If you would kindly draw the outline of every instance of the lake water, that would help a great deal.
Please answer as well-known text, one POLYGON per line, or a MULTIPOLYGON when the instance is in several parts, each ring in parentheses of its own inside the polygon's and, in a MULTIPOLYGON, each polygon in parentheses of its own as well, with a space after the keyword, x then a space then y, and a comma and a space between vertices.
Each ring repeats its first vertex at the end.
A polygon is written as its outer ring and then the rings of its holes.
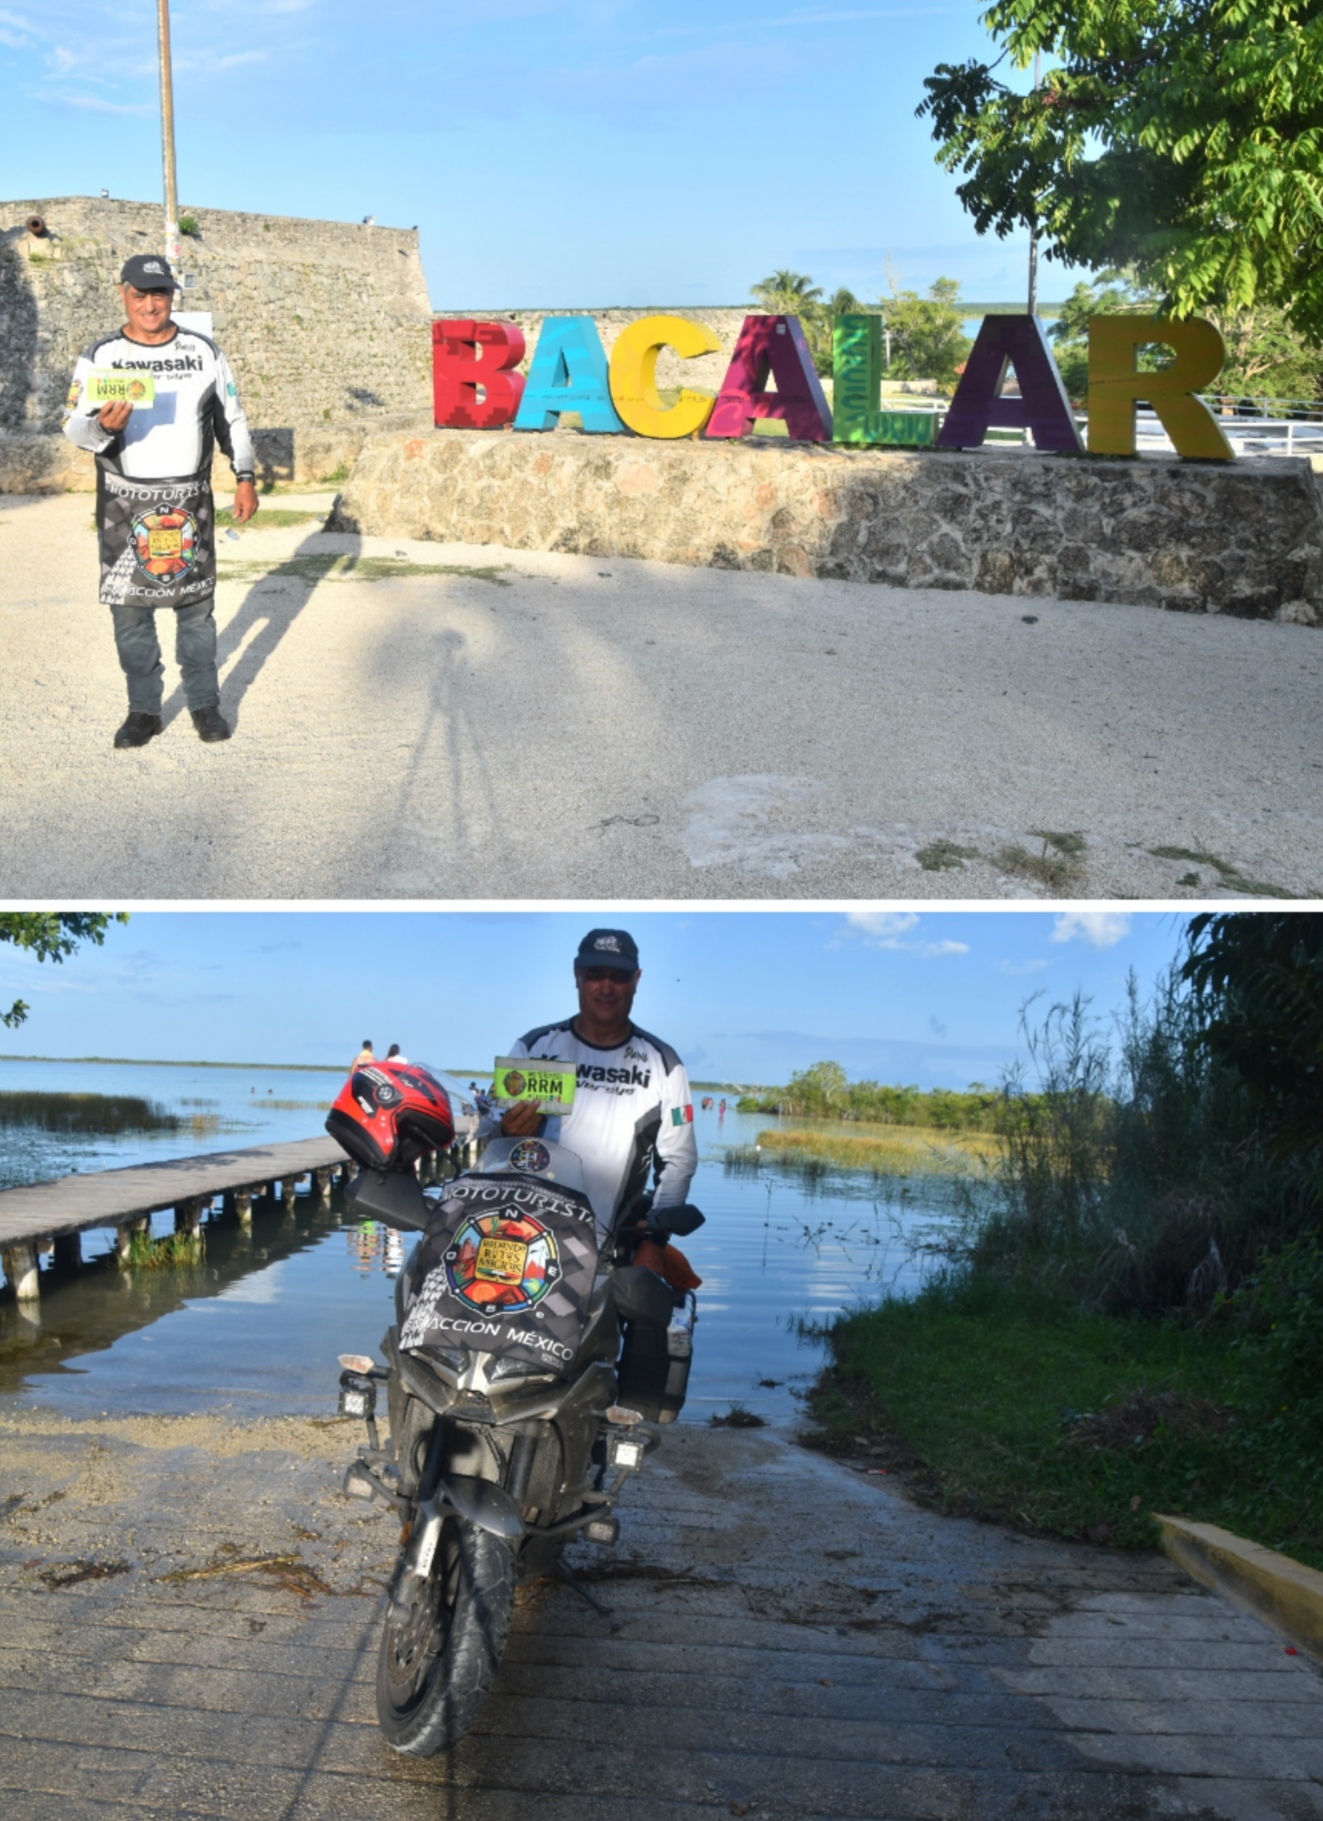
MULTIPOLYGON (((187 1270, 119 1272, 109 1260, 110 1233, 85 1236, 86 1267, 76 1279, 44 1279, 39 1327, 0 1301, 0 1401, 16 1398, 79 1416, 111 1411, 184 1413, 221 1408, 255 1414, 327 1412, 334 1406, 339 1351, 374 1352, 392 1316, 393 1281, 406 1251, 400 1235, 344 1218, 337 1194, 329 1211, 302 1199, 291 1218, 278 1203, 255 1203, 251 1236, 231 1222, 208 1223, 205 1263, 187 1270)), ((799 1324, 825 1322, 845 1306, 916 1288, 956 1214, 951 1186, 925 1177, 905 1181, 838 1172, 814 1183, 775 1168, 748 1175, 725 1164, 726 1146, 750 1144, 772 1120, 694 1108, 701 1163, 691 1194, 708 1221, 684 1246, 702 1279, 690 1391, 683 1419, 703 1421, 737 1401, 771 1421, 787 1420, 822 1362, 821 1344, 800 1339, 799 1324)), ((0 1063, 0 1087, 136 1094, 209 1125, 204 1131, 91 1139, 0 1127, 0 1185, 160 1158, 320 1135, 321 1107, 270 1103, 330 1101, 342 1074, 129 1065, 0 1063)))

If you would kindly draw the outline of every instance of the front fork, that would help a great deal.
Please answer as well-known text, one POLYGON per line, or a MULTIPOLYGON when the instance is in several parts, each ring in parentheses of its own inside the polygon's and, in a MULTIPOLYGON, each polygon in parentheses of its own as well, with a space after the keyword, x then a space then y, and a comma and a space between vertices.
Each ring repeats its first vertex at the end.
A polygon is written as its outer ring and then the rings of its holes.
POLYGON ((588 1540, 613 1545, 620 1529, 612 1509, 629 1474, 639 1469, 660 1440, 660 1434, 634 1412, 613 1405, 601 1416, 599 1434, 605 1455, 597 1489, 581 1489, 579 1509, 549 1525, 530 1527, 522 1517, 539 1443, 536 1430, 519 1430, 513 1435, 503 1484, 444 1472, 445 1418, 434 1419, 416 1493, 410 1499, 399 1490, 399 1471, 390 1447, 383 1448, 374 1416, 378 1386, 390 1383, 391 1371, 359 1357, 341 1373, 339 1413, 363 1417, 369 1441, 345 1472, 343 1488, 350 1496, 381 1499, 405 1519, 405 1551, 396 1577, 392 1603, 403 1614, 430 1573, 446 1516, 452 1514, 516 1543, 531 1535, 543 1540, 566 1539, 580 1531, 588 1540), (614 1469, 614 1478, 605 1485, 605 1475, 614 1469))

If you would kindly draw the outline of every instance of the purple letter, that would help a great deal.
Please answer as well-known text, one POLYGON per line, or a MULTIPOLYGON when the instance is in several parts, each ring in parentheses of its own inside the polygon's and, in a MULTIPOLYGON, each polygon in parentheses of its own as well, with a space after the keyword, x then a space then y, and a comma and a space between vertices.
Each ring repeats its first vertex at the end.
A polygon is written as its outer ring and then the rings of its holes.
POLYGON ((830 441, 833 421, 797 316, 751 315, 746 317, 705 434, 712 439, 746 437, 755 419, 780 418, 786 422, 788 435, 797 440, 830 441), (769 374, 775 378, 777 391, 766 391, 769 374))
POLYGON ((1029 428, 1039 451, 1083 453, 1083 447, 1063 385, 1040 320, 1035 315, 985 315, 936 444, 941 448, 972 448, 983 444, 988 427, 1029 428), (1008 366, 1013 367, 1020 386, 1021 398, 1001 398, 1000 391, 1008 366))

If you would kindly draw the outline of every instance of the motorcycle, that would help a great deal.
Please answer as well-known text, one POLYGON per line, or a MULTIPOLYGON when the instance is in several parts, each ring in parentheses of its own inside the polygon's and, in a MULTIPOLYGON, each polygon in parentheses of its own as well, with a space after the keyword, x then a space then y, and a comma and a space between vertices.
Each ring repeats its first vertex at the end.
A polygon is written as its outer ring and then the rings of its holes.
POLYGON ((705 1218, 690 1204, 652 1216, 646 1196, 601 1236, 574 1152, 543 1139, 493 1139, 476 1165, 427 1190, 414 1172, 421 1155, 446 1155, 453 1136, 433 1072, 409 1065, 426 1086, 400 1079, 405 1071, 376 1063, 352 1076, 327 1121, 328 1129, 362 1166, 346 1194, 350 1211, 421 1236, 395 1282, 395 1320, 382 1339, 383 1365, 364 1355, 341 1355, 339 1411, 365 1420, 367 1439, 344 1476, 347 1494, 384 1501, 403 1521, 402 1548, 389 1590, 377 1671, 377 1711, 383 1734, 397 1751, 425 1757, 450 1748, 468 1731, 491 1688, 506 1645, 517 1583, 557 1571, 593 1605, 559 1558, 572 1538, 613 1545, 620 1535, 615 1506, 630 1475, 640 1469, 685 1401, 697 1300, 633 1258, 639 1244, 694 1232, 705 1218), (382 1440, 375 1413, 384 1393, 390 1434, 382 1440))

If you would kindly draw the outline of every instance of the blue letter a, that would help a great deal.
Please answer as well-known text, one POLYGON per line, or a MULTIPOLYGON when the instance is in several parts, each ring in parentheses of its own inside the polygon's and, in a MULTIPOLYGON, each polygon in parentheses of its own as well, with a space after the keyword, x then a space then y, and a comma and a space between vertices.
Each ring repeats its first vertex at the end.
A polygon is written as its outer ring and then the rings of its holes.
POLYGON ((543 324, 513 428, 517 430, 547 430, 555 427, 555 420, 564 412, 579 412, 585 432, 626 433, 626 427, 611 401, 607 358, 592 316, 547 317, 543 324))

